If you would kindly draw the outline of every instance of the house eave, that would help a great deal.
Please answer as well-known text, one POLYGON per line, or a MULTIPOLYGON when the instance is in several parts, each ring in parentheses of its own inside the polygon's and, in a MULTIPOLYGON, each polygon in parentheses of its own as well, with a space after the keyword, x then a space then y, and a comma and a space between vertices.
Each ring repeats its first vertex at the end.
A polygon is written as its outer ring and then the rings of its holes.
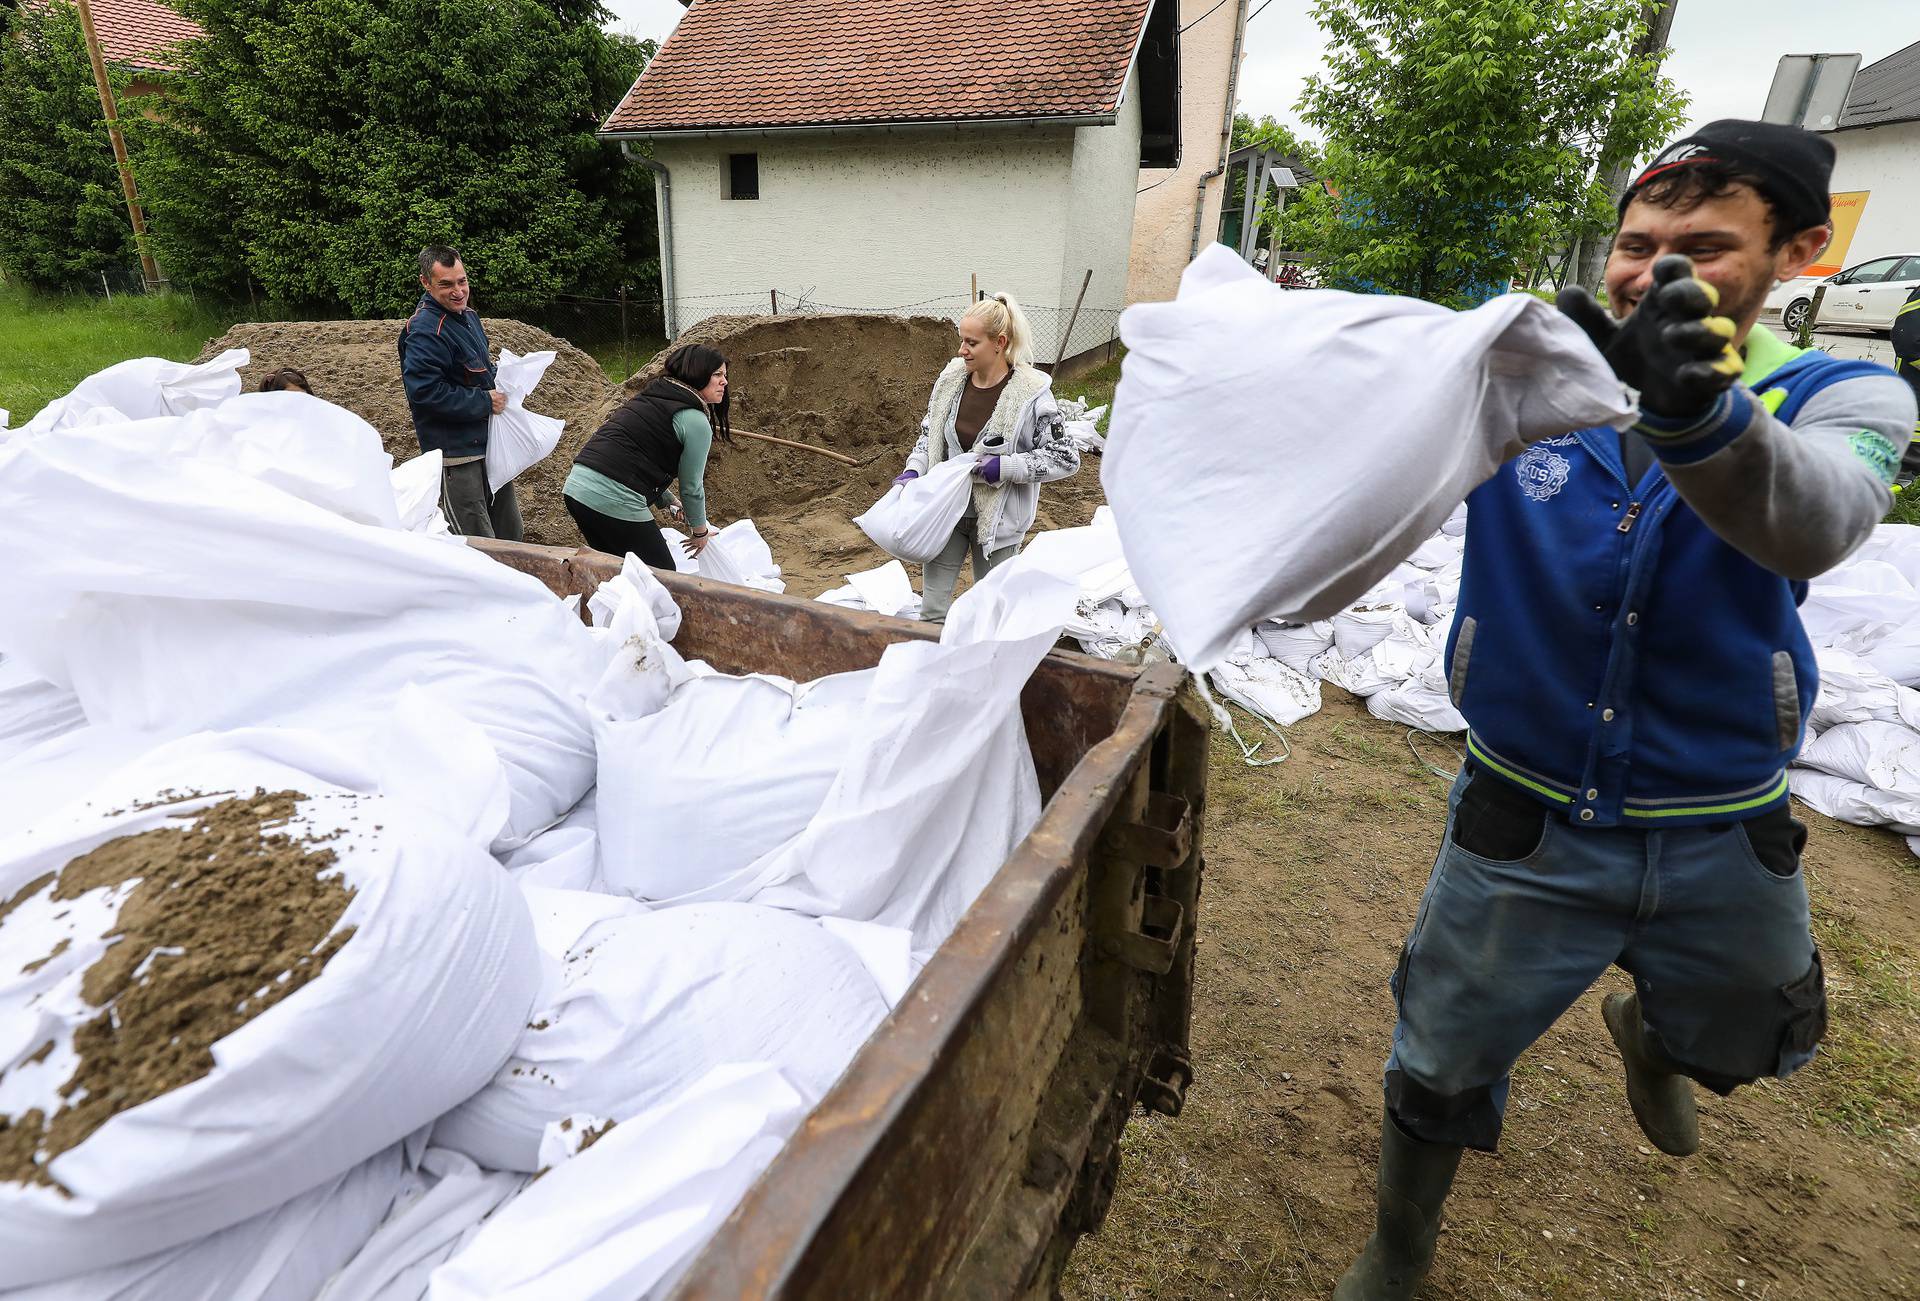
POLYGON ((712 138, 752 138, 798 135, 823 135, 860 132, 926 132, 930 131, 1059 126, 1110 126, 1118 121, 1118 109, 1098 113, 969 118, 906 119, 871 122, 846 122, 784 126, 721 126, 639 129, 603 129, 597 133, 600 139, 624 141, 689 140, 712 138))

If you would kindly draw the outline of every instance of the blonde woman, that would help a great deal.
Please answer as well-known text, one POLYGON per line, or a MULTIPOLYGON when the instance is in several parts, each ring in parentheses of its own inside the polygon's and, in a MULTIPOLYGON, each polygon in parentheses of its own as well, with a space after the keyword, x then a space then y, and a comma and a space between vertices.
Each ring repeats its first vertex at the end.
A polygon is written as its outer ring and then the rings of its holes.
POLYGON ((922 619, 944 623, 964 561, 971 555, 975 583, 1015 554, 1036 516, 1039 485, 1068 477, 1079 468, 1079 452, 1064 436, 1064 423, 1050 390, 1050 377, 1031 365, 1031 333, 1026 317, 1013 297, 1002 292, 976 302, 959 321, 959 353, 936 380, 917 441, 897 482, 908 482, 953 456, 978 455, 972 500, 942 554, 924 565, 922 619))

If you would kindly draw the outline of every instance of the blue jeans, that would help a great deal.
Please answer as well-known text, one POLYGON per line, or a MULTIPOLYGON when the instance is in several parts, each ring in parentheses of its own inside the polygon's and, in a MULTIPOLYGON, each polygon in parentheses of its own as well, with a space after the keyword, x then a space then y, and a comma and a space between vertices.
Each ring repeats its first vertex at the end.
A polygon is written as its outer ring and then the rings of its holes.
POLYGON ((1579 827, 1470 763, 1452 788, 1447 832, 1391 984, 1399 1013, 1384 1077, 1388 1106, 1405 1130, 1424 1140, 1495 1150, 1514 1062, 1614 963, 1634 977, 1649 1041, 1686 1075, 1722 1094, 1762 1076, 1785 1076, 1810 1060, 1825 1025, 1824 979, 1810 932, 1808 897, 1797 855, 1805 830, 1782 809, 1749 822, 1655 830, 1579 827))

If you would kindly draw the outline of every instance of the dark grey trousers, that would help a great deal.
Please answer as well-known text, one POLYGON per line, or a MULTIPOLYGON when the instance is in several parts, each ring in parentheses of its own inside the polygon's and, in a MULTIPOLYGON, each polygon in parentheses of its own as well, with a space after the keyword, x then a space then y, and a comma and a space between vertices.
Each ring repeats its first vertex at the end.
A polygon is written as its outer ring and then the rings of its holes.
POLYGON ((513 484, 509 483, 496 493, 488 494, 484 459, 444 468, 443 473, 442 507, 452 531, 463 536, 489 537, 518 542, 523 540, 523 526, 513 484))

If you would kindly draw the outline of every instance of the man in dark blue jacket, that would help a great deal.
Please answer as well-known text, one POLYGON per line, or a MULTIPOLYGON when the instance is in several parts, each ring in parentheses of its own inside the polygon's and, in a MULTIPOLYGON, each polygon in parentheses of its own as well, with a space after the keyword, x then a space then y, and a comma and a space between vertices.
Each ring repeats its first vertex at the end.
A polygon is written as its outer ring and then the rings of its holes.
POLYGON ((1798 350, 1754 324, 1773 284, 1802 273, 1827 243, 1832 145, 1792 127, 1721 120, 1663 151, 1629 188, 1605 276, 1612 316, 1579 289, 1560 300, 1640 400, 1634 427, 1577 430, 1536 442, 1471 494, 1461 594, 1447 653, 1450 694, 1472 729, 1439 856, 1391 983, 1399 1014, 1387 1062, 1376 1230, 1336 1291, 1338 1301, 1405 1301, 1431 1265, 1441 1210, 1464 1148, 1496 1149, 1514 1061, 1614 964, 1632 976, 1635 992, 1610 994, 1601 1011, 1624 1062, 1628 1100, 1644 1134, 1665 1153, 1684 1157, 1699 1146, 1694 1084, 1720 1092, 1805 1065, 1826 1027, 1824 984, 1799 857, 1806 829, 1789 814, 1786 776, 1818 688, 1818 666, 1796 610, 1808 582, 1853 552, 1884 514, 1916 413, 1912 393, 1883 367, 1798 350))
POLYGON ((522 524, 512 482, 496 493, 489 492, 485 465, 490 417, 505 409, 506 395, 494 387, 496 371, 480 316, 470 307, 470 282, 457 249, 431 245, 419 253, 420 282, 424 291, 414 313, 399 333, 398 349, 409 407, 423 454, 438 449, 443 455, 443 509, 454 533, 521 541, 522 524))

